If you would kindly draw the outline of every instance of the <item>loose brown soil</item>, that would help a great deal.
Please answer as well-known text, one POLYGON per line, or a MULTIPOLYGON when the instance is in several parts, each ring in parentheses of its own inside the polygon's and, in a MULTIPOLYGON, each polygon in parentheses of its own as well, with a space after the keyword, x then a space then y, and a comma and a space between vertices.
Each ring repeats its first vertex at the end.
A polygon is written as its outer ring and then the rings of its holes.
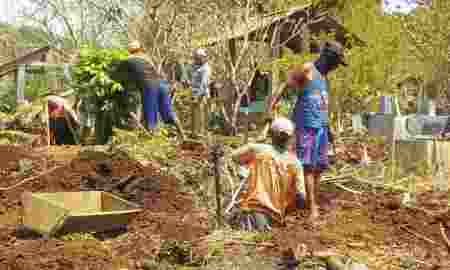
MULTIPOLYGON (((24 158, 33 160, 33 174, 36 175, 43 170, 57 165, 64 166, 51 173, 36 179, 7 192, 0 191, 0 270, 19 269, 27 270, 64 269, 118 269, 122 268, 137 269, 133 262, 144 257, 157 254, 162 240, 166 239, 181 240, 193 240, 206 236, 208 231, 208 218, 206 209, 194 209, 191 195, 176 190, 176 178, 158 175, 158 169, 151 165, 145 167, 135 161, 113 161, 113 177, 132 175, 149 176, 160 181, 160 188, 158 192, 147 192, 142 203, 144 210, 129 226, 126 233, 114 237, 107 235, 102 239, 64 241, 56 239, 46 239, 21 232, 17 226, 20 222, 20 194, 25 191, 40 192, 79 191, 81 176, 95 174, 95 162, 75 159, 70 161, 59 159, 47 158, 43 152, 22 147, 0 146, 0 187, 11 186, 27 176, 11 176, 17 168, 17 161, 24 158)), ((358 257, 366 261, 371 269, 397 269, 402 257, 414 256, 418 263, 418 269, 450 269, 450 257, 440 230, 441 222, 445 227, 449 236, 450 217, 448 213, 430 215, 419 209, 412 209, 401 206, 401 194, 393 193, 366 193, 358 195, 324 186, 321 198, 322 217, 319 225, 312 227, 307 221, 307 211, 299 211, 288 217, 286 227, 273 229, 273 239, 254 247, 261 256, 278 256, 282 250, 291 247, 295 250, 303 243, 310 252, 317 253, 330 252, 358 257)), ((418 194, 416 207, 436 212, 448 210, 448 194, 429 193, 418 194)), ((185 145, 183 152, 193 151, 191 155, 196 157, 205 156, 206 150, 196 151, 185 145)), ((226 245, 227 254, 232 254, 233 246, 237 244, 226 245)), ((60 151, 74 151, 73 149, 61 147, 60 151)), ((199 251, 206 248, 193 249, 201 255, 199 251)))
MULTIPOLYGON (((0 269, 22 269, 27 270, 40 269, 116 269, 120 266, 126 266, 131 259, 137 259, 147 255, 156 255, 161 239, 168 239, 191 240, 205 235, 207 230, 207 217, 201 209, 193 209, 191 197, 187 194, 181 193, 176 190, 175 179, 168 177, 154 176, 155 169, 148 167, 144 167, 135 161, 125 161, 121 160, 113 161, 113 169, 112 176, 118 177, 132 175, 160 177, 160 191, 157 193, 147 192, 143 204, 144 211, 129 225, 127 233, 116 238, 103 241, 62 241, 54 239, 46 240, 41 238, 30 239, 18 236, 17 226, 20 222, 20 211, 21 207, 20 196, 23 191, 40 192, 79 191, 80 181, 82 175, 90 175, 94 173, 96 163, 92 161, 74 160, 69 162, 64 166, 49 174, 36 179, 7 192, 0 192, 0 265, 0 269)), ((39 160, 30 150, 22 152, 20 147, 2 146, 0 150, 0 165, 2 176, 10 175, 14 170, 18 160, 25 158, 39 160)), ((20 181, 20 179, 9 177, 2 177, 2 187, 9 186, 20 181)), ((35 172, 41 171, 41 167, 36 165, 35 172)))

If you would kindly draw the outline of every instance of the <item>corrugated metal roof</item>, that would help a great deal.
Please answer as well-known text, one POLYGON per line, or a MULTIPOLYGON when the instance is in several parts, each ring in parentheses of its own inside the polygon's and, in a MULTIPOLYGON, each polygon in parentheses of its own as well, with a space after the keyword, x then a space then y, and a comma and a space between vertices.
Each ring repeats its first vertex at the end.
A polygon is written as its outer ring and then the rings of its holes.
POLYGON ((53 48, 49 46, 44 47, 36 49, 37 48, 26 48, 17 50, 16 52, 19 57, 12 59, 0 66, 0 77, 1 77, 9 73, 14 71, 17 67, 17 65, 23 63, 27 61, 27 59, 39 54, 47 53, 50 51, 57 54, 61 56, 61 59, 58 59, 58 63, 53 63, 53 65, 58 65, 64 63, 73 63, 76 59, 76 55, 77 57, 79 49, 72 49, 68 50, 53 48))
POLYGON ((224 30, 219 36, 211 37, 196 42, 196 46, 200 46, 204 47, 213 45, 217 43, 232 39, 236 39, 241 38, 248 34, 253 34, 257 32, 261 32, 273 25, 285 19, 295 15, 299 15, 299 13, 305 13, 307 9, 311 7, 311 4, 306 6, 294 7, 284 11, 280 11, 273 13, 251 18, 246 22, 240 24, 236 24, 233 28, 228 30, 224 30))
MULTIPOLYGON (((334 18, 326 13, 316 14, 309 18, 307 13, 312 13, 312 5, 294 7, 287 10, 252 18, 246 23, 238 24, 232 29, 228 31, 224 31, 218 36, 207 38, 198 42, 193 46, 200 46, 205 47, 210 46, 233 39, 241 39, 248 35, 250 40, 270 42, 276 25, 280 25, 283 29, 281 31, 296 34, 297 38, 291 42, 284 44, 295 52, 302 51, 297 42, 301 37, 301 32, 295 33, 295 31, 301 30, 294 27, 302 19, 308 18, 308 26, 309 30, 314 34, 324 31, 337 33, 336 39, 343 43, 352 38, 358 46, 364 46, 365 42, 355 35, 350 33, 347 29, 334 18)), ((290 34, 290 38, 295 38, 290 34)))

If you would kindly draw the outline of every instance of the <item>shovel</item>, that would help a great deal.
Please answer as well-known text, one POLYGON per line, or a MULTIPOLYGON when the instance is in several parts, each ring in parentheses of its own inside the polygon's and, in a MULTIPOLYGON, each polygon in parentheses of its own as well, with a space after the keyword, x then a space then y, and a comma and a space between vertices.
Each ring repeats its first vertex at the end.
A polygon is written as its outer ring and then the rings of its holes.
POLYGON ((241 182, 239 186, 235 192, 232 197, 232 199, 230 203, 226 209, 225 211, 225 215, 229 214, 229 213, 233 208, 236 204, 237 203, 237 199, 239 195, 247 181, 247 180, 245 177, 241 182))

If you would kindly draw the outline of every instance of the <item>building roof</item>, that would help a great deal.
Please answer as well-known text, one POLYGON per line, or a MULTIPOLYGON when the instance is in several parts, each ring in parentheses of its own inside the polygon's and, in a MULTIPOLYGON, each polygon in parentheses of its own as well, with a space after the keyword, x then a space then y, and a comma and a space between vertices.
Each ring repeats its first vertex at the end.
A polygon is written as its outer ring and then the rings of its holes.
POLYGON ((19 53, 20 56, 8 62, 1 65, 0 68, 0 78, 16 70, 18 65, 25 64, 29 64, 36 61, 35 59, 41 55, 47 55, 51 51, 61 55, 64 62, 70 62, 71 53, 67 53, 62 50, 48 46, 36 49, 31 48, 27 48, 23 50, 19 53))
MULTIPOLYGON (((197 45, 204 46, 212 46, 218 43, 234 39, 243 39, 247 35, 250 40, 257 41, 271 42, 277 26, 282 28, 280 32, 281 38, 280 43, 286 43, 285 46, 291 49, 295 52, 301 52, 301 48, 298 45, 303 33, 298 26, 307 20, 309 14, 313 14, 311 5, 294 7, 287 10, 251 18, 246 23, 238 24, 233 28, 228 31, 224 31, 220 35, 200 41, 197 45)), ((337 40, 350 47, 352 46, 348 41, 351 39, 355 41, 357 45, 362 46, 366 43, 350 32, 334 18, 326 13, 309 15, 308 26, 309 30, 313 35, 322 32, 334 33, 337 40)))
POLYGON ((42 48, 36 49, 32 51, 14 59, 0 66, 0 77, 1 77, 7 74, 16 70, 18 65, 27 63, 30 59, 34 59, 36 56, 48 53, 49 49, 50 51, 50 46, 47 46, 42 48))

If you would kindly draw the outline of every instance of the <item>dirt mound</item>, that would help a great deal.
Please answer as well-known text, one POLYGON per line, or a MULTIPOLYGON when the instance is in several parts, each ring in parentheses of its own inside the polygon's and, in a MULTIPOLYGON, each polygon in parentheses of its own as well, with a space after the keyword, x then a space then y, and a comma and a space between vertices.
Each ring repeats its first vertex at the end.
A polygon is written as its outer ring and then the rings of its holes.
POLYGON ((181 158, 204 159, 208 159, 209 151, 208 153, 208 148, 206 144, 202 142, 192 141, 186 141, 178 146, 177 153, 177 157, 181 158))
MULTIPOLYGON (((110 252, 102 246, 100 242, 95 240, 75 241, 64 242, 59 240, 19 240, 15 239, 6 243, 2 241, 2 248, 0 248, 0 264, 7 268, 0 268, 3 269, 47 270, 53 269, 96 269, 94 270, 112 269, 113 264, 110 252)), ((14 229, 9 228, 9 236, 14 234, 14 229)), ((8 229, 1 228, 2 231, 8 231, 8 229)))
MULTIPOLYGON (((45 157, 33 152, 32 146, 24 146, 4 145, 0 145, 0 175, 1 179, 3 179, 18 171, 19 167, 18 161, 27 159, 32 161, 33 165, 32 169, 36 170, 40 169, 45 162, 45 157)), ((3 187, 4 183, 3 180, 0 182, 3 187)))
MULTIPOLYGON (((436 210, 438 205, 445 205, 449 199, 439 195, 433 195, 438 200, 429 208, 430 194, 419 195, 417 202, 413 209, 401 206, 401 194, 395 193, 367 193, 361 196, 346 192, 324 192, 328 198, 322 199, 321 208, 322 217, 318 226, 312 227, 308 221, 307 211, 300 211, 296 214, 288 217, 286 228, 275 228, 273 242, 277 248, 268 248, 260 247, 262 254, 276 255, 289 246, 295 250, 304 243, 312 253, 328 253, 341 254, 345 252, 359 258, 369 258, 368 265, 375 269, 390 269, 394 265, 399 266, 400 262, 406 258, 414 257, 419 269, 447 269, 450 265, 450 257, 440 230, 440 220, 444 222, 446 234, 450 235, 450 215, 446 214, 437 217, 433 217, 426 213, 432 209, 436 210)), ((445 207, 439 209, 445 212, 445 207)))
MULTIPOLYGON (((42 192, 80 191, 81 176, 95 176, 98 162, 86 160, 73 160, 53 171, 8 191, 0 191, 0 222, 3 226, 0 230, 0 265, 7 265, 8 269, 22 269, 26 270, 41 269, 78 269, 82 266, 87 269, 119 269, 115 266, 129 267, 128 260, 158 253, 161 239, 187 240, 194 239, 207 234, 207 211, 200 209, 195 209, 190 194, 177 192, 176 179, 158 174, 158 170, 152 167, 144 167, 139 162, 130 160, 112 160, 111 177, 123 178, 131 175, 148 179, 156 179, 160 183, 158 189, 144 192, 141 203, 144 210, 130 223, 126 232, 116 238, 103 237, 101 241, 80 240, 76 241, 62 241, 55 239, 45 240, 39 237, 23 239, 17 236, 17 227, 21 219, 21 193, 25 191, 42 192)), ((9 156, 0 154, 6 163, 2 163, 5 176, 13 169, 18 160, 28 157, 34 158, 33 151, 20 148, 10 148, 2 146, 5 153, 13 153, 9 156)), ((1 186, 9 186, 21 181, 24 177, 6 177, 1 186)), ((37 167, 32 174, 38 174, 41 170, 42 164, 36 161, 37 167)), ((45 159, 41 153, 41 159, 45 159)))
POLYGON ((385 150, 383 145, 367 145, 356 143, 340 143, 336 145, 336 156, 337 160, 343 161, 349 163, 358 163, 363 160, 364 156, 364 148, 366 148, 367 154, 369 159, 373 161, 378 161, 382 160, 386 158, 385 150))

